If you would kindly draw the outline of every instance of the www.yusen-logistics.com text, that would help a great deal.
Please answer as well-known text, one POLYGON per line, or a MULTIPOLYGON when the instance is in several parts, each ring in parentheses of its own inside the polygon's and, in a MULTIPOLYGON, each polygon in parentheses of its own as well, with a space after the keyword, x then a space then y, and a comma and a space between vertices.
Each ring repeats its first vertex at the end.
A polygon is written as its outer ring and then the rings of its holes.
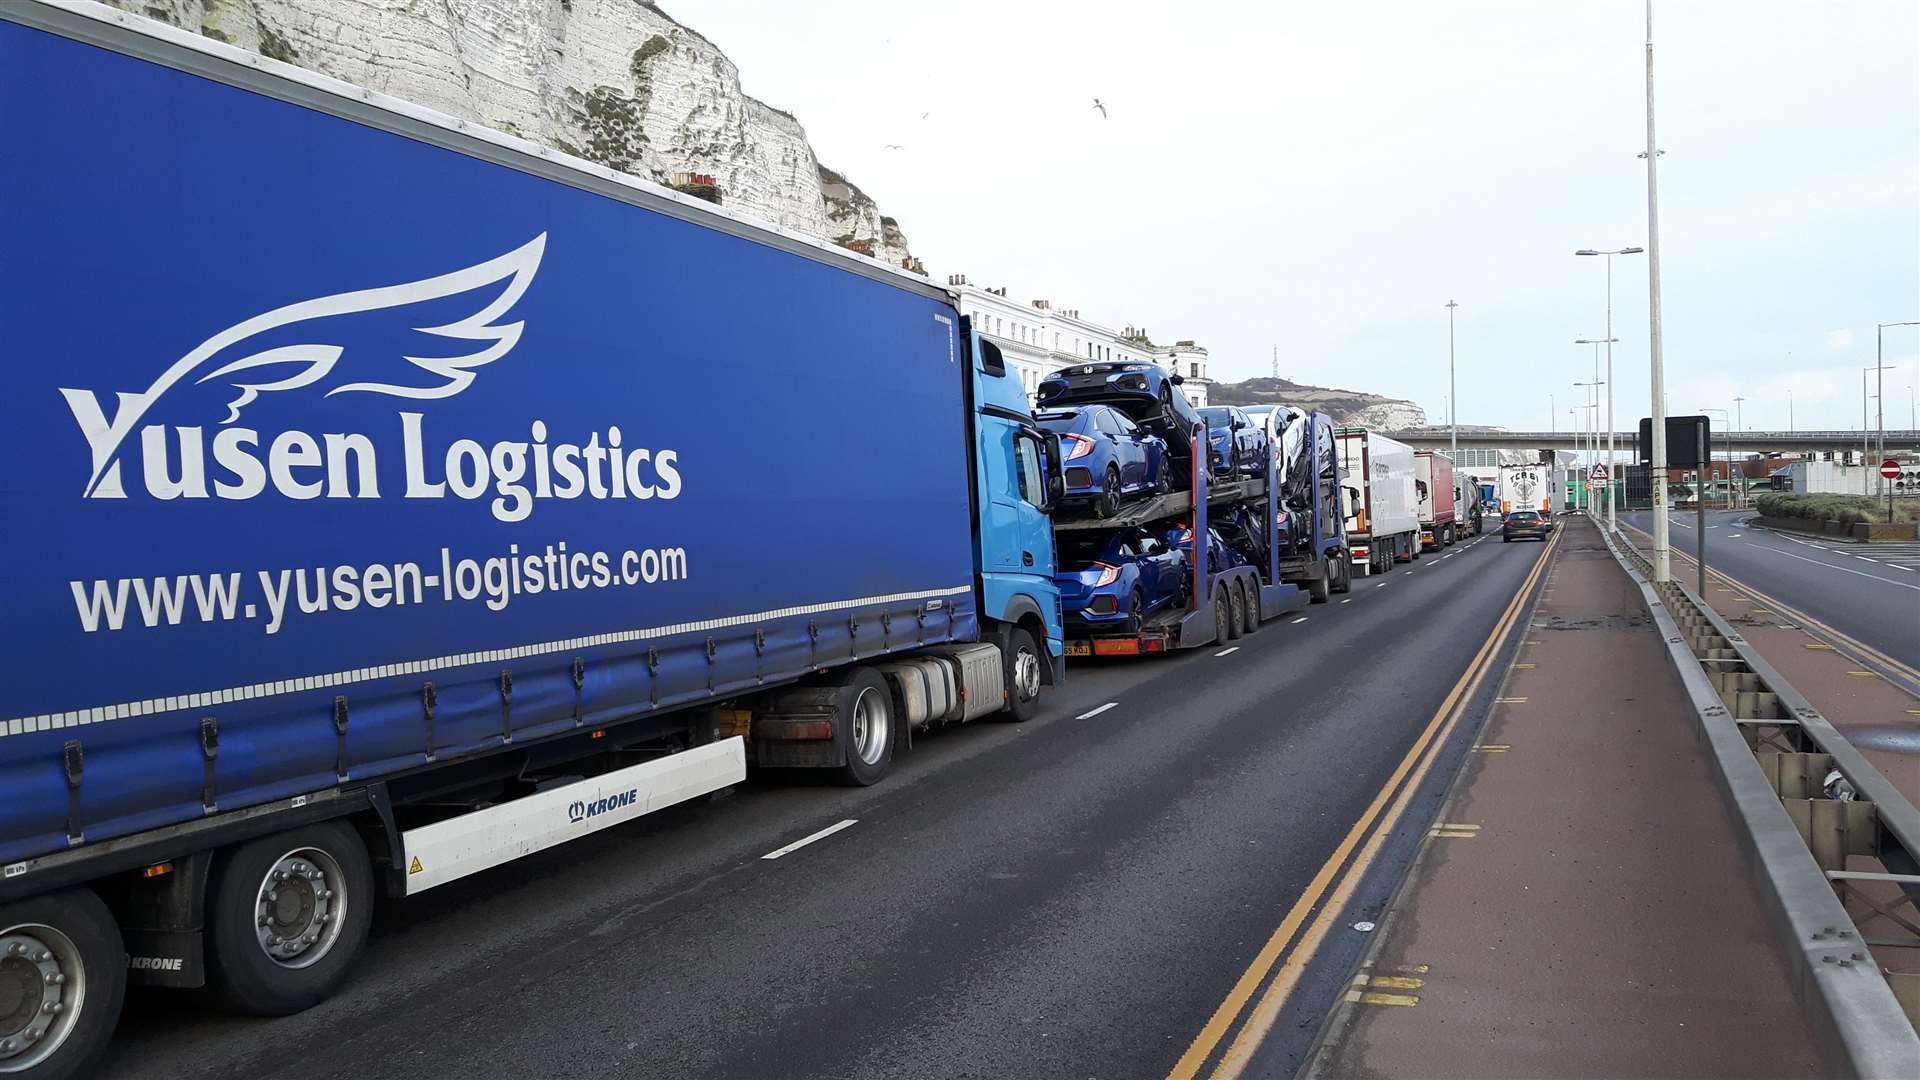
POLYGON ((530 554, 511 544, 507 553, 482 558, 458 557, 448 548, 440 548, 437 563, 393 562, 107 579, 69 582, 81 627, 87 632, 238 621, 257 621, 268 635, 279 631, 287 618, 434 603, 480 602, 493 612, 503 611, 517 598, 579 590, 635 587, 686 580, 689 572, 685 548, 646 548, 621 551, 571 550, 563 540, 530 554))

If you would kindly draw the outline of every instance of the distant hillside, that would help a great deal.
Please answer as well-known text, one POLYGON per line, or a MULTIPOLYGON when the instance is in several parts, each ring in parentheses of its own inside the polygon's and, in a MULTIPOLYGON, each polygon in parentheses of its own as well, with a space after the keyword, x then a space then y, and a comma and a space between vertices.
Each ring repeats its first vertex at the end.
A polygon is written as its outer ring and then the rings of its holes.
POLYGON ((1310 386, 1281 378, 1259 377, 1236 383, 1217 383, 1210 389, 1209 400, 1211 404, 1240 405, 1285 404, 1328 413, 1341 423, 1353 423, 1389 430, 1404 430, 1426 426, 1428 422, 1423 408, 1411 402, 1358 391, 1310 386))

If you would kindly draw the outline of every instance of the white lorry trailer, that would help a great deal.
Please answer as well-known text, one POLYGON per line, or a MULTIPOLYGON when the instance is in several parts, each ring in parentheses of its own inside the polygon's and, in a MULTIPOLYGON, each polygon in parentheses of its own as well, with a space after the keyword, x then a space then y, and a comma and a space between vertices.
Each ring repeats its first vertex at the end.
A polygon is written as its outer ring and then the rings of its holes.
POLYGON ((1407 562, 1420 558, 1420 521, 1415 476, 1415 452, 1411 447, 1361 427, 1345 427, 1337 431, 1346 529, 1354 571, 1363 576, 1388 570, 1393 562, 1407 562))
POLYGON ((1500 513, 1504 516, 1516 511, 1533 510, 1545 517, 1551 517, 1553 492, 1552 467, 1540 464, 1500 465, 1497 493, 1500 513))

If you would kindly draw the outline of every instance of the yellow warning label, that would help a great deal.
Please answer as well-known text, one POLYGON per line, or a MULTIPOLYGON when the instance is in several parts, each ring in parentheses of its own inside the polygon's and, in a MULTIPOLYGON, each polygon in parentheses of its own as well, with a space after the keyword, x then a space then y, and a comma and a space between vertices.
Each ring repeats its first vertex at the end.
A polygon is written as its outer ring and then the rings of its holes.
POLYGON ((423 866, 417 854, 411 861, 408 870, 408 874, 416 874, 423 871, 423 866))

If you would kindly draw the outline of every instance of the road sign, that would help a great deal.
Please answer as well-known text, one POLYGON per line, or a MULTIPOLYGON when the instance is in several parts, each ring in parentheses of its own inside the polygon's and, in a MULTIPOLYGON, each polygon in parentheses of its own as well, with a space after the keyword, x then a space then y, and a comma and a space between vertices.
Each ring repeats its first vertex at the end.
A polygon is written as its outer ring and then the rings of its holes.
POLYGON ((1606 483, 1609 478, 1608 470, 1605 464, 1601 463, 1597 463, 1591 468, 1589 476, 1591 481, 1595 483, 1606 483))
POLYGON ((1890 479, 1898 478, 1901 474, 1901 465, 1894 459, 1885 459, 1880 466, 1880 474, 1883 478, 1890 479))

